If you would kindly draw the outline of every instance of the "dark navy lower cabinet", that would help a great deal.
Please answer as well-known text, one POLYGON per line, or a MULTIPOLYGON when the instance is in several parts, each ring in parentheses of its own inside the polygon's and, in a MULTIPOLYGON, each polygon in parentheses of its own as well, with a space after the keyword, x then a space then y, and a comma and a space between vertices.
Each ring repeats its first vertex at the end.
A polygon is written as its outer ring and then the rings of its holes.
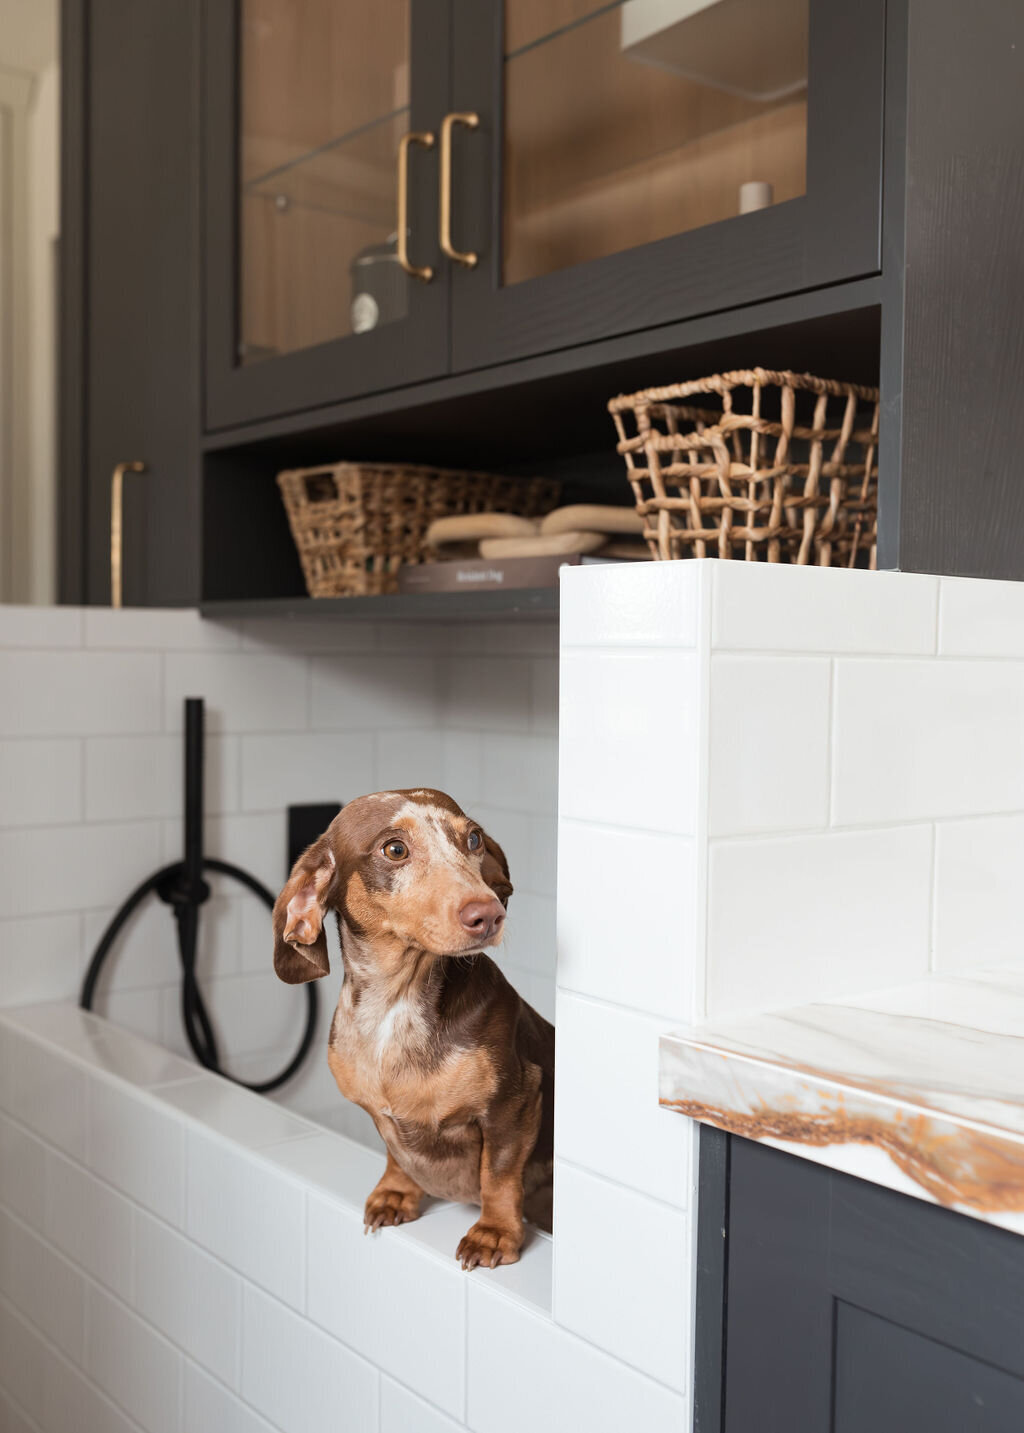
POLYGON ((698 1433, 1020 1433, 1024 1428, 1024 1238, 746 1140, 701 1131, 701 1183, 694 1426, 698 1433))

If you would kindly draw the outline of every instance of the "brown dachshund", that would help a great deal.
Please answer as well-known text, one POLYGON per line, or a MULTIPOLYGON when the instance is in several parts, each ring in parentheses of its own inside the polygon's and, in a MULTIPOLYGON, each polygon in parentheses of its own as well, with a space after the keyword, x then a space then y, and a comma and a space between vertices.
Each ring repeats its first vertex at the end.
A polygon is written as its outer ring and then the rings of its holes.
POLYGON ((424 1194, 481 1204, 481 1216, 461 1241, 455 1254, 465 1269, 516 1262, 523 1240, 523 1217, 544 1229, 551 1229, 553 1134, 554 1028, 521 999, 484 951, 501 943, 511 881, 502 849, 444 793, 420 789, 379 793, 352 800, 297 862, 274 907, 275 971, 287 983, 307 982, 330 972, 323 922, 330 909, 337 917, 345 975, 330 1033, 328 1061, 342 1094, 369 1112, 387 1148, 387 1169, 365 1204, 365 1224, 372 1230, 417 1219, 424 1194))

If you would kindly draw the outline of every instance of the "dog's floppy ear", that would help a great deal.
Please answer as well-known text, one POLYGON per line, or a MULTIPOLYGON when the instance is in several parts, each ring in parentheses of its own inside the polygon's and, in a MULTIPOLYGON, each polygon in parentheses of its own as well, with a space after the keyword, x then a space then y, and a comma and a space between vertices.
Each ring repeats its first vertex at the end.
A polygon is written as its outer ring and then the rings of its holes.
POLYGON ((484 881, 492 890, 505 908, 513 891, 507 859, 500 845, 484 831, 483 834, 485 851, 480 872, 484 881))
POLYGON ((326 938, 323 923, 336 875, 336 861, 326 832, 297 861, 286 884, 275 902, 273 916, 275 973, 286 983, 303 983, 327 975, 330 970, 326 938))

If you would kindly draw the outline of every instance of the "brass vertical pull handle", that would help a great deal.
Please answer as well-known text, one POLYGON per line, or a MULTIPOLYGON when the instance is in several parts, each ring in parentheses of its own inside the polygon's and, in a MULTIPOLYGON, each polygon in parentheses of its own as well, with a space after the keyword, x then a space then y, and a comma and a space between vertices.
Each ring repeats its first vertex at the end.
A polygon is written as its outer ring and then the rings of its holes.
POLYGON ((111 583, 111 606, 119 609, 122 605, 123 525, 123 485, 124 475, 129 472, 140 473, 145 471, 146 463, 139 461, 130 461, 117 464, 113 470, 111 481, 110 565, 111 583))
POLYGON ((430 282, 433 276, 433 269, 430 265, 418 266, 410 261, 408 253, 408 157, 410 147, 415 143, 427 149, 433 148, 435 140, 434 132, 408 132, 400 140, 398 152, 397 203, 397 259, 403 270, 409 275, 426 283, 430 282))
POLYGON ((451 236, 452 185, 451 170, 451 156, 452 132, 455 125, 459 124, 471 129, 479 128, 479 115, 473 112, 454 112, 446 115, 441 126, 440 171, 440 226, 439 239, 442 250, 452 260, 468 268, 474 268, 479 260, 476 252, 464 252, 454 249, 451 236))

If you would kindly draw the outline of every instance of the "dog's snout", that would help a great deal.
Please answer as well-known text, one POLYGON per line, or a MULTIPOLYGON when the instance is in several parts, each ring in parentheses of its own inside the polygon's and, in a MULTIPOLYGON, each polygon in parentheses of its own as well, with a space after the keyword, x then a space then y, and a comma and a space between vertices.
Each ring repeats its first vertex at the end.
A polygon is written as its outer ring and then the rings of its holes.
POLYGON ((495 897, 488 900, 472 900, 461 907, 458 914, 460 922, 465 930, 483 942, 489 941, 500 930, 505 918, 505 909, 495 897))

